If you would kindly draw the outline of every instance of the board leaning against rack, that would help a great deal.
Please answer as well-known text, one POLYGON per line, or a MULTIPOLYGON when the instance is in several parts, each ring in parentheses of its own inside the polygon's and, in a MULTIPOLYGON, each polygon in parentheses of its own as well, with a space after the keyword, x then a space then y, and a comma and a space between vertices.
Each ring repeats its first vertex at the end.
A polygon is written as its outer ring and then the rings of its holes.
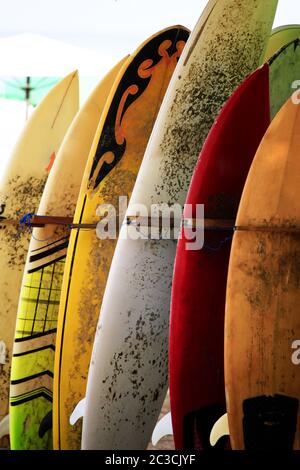
POLYGON ((299 365, 293 361, 293 345, 300 337, 299 305, 300 301, 300 274, 299 270, 300 248, 299 238, 300 224, 300 203, 296 196, 300 182, 300 107, 290 97, 271 123, 259 147, 249 173, 239 207, 229 266, 226 300, 225 327, 225 385, 230 437, 233 449, 252 449, 275 450, 300 449, 300 408, 300 382, 299 365))
POLYGON ((79 103, 78 82, 78 74, 76 72, 69 75, 58 83, 47 95, 34 111, 19 138, 0 184, 1 217, 0 244, 0 269, 1 273, 0 282, 1 307, 0 314, 0 340, 4 344, 6 355, 0 370, 0 420, 8 413, 9 397, 10 369, 15 325, 19 294, 30 237, 30 233, 18 224, 19 220, 25 213, 36 212, 50 168, 68 128, 78 110, 79 103))

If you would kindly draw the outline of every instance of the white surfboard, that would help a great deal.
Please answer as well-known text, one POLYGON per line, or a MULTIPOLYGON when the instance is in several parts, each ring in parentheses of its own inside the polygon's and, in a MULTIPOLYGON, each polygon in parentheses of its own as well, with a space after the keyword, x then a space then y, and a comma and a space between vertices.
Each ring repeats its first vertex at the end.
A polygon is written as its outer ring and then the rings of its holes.
MULTIPOLYGON (((139 240, 124 239, 128 227, 123 224, 110 271, 100 315, 89 372, 86 399, 86 408, 83 423, 82 449, 145 449, 150 440, 167 390, 168 380, 168 339, 169 311, 173 266, 176 247, 176 240, 139 240)), ((244 77, 258 66, 264 53, 276 8, 277 1, 242 0, 210 0, 189 39, 177 66, 157 119, 132 195, 127 212, 128 217, 134 215, 134 205, 141 203, 150 208, 151 204, 184 204, 192 173, 204 140, 217 114, 225 101, 244 77)))

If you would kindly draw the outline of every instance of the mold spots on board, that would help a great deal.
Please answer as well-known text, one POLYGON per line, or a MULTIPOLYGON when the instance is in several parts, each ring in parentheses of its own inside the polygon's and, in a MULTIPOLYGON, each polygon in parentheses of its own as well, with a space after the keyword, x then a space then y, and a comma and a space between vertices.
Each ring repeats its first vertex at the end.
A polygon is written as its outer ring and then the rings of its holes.
POLYGON ((2 230, 0 230, 0 241, 2 249, 2 253, 6 255, 6 262, 12 269, 16 269, 22 272, 26 261, 27 251, 26 249, 30 240, 30 232, 27 227, 22 226, 18 223, 25 214, 36 212, 39 204, 41 195, 47 178, 39 179, 32 177, 24 179, 19 176, 15 176, 8 183, 5 194, 0 195, 1 204, 5 204, 5 209, 3 216, 9 220, 17 223, 14 225, 2 225, 2 230))
POLYGON ((259 21, 254 24, 253 17, 258 14, 253 11, 253 2, 234 4, 230 2, 224 8, 223 14, 220 18, 222 32, 218 33, 215 27, 215 21, 208 21, 205 27, 206 31, 205 37, 212 39, 204 41, 199 40, 199 48, 194 50, 181 76, 180 85, 175 92, 168 114, 168 120, 163 132, 163 138, 160 144, 161 158, 159 173, 163 176, 160 183, 155 184, 155 194, 153 201, 162 202, 163 194, 169 203, 176 203, 181 193, 184 197, 187 190, 194 167, 203 144, 216 117, 223 105, 238 85, 252 70, 256 69, 263 50, 265 29, 259 21), (242 23, 234 19, 235 15, 243 19, 242 23))

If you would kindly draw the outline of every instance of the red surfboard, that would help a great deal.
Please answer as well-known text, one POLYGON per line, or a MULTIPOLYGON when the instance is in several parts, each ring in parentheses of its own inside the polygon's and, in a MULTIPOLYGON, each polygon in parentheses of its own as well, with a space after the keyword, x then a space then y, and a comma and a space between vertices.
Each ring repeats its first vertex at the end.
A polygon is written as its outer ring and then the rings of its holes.
MULTIPOLYGON (((198 450, 210 447, 209 438, 212 425, 226 412, 224 380, 224 316, 226 283, 232 235, 232 231, 221 230, 205 231, 204 247, 200 250, 192 251, 187 249, 187 244, 192 242, 184 236, 184 229, 178 243, 173 282, 171 310, 170 337, 170 393, 173 430, 176 449, 198 450)), ((239 87, 225 105, 211 130, 200 155, 191 183, 186 202, 193 206, 193 217, 196 217, 196 204, 205 204, 205 219, 214 219, 217 226, 220 219, 235 220, 244 184, 251 164, 260 142, 270 122, 269 83, 269 66, 265 65, 248 77, 239 87)))

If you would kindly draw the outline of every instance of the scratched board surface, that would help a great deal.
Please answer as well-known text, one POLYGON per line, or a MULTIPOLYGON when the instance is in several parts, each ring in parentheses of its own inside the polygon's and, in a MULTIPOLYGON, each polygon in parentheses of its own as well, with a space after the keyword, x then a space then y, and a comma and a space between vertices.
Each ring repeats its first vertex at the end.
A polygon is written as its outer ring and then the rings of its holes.
POLYGON ((53 160, 58 151, 65 134, 78 109, 78 78, 77 73, 72 73, 53 88, 39 105, 27 123, 17 143, 9 164, 0 184, 0 194, 2 223, 0 233, 0 248, 1 252, 0 267, 1 272, 0 285, 1 304, 0 315, 0 340, 5 343, 6 358, 0 372, 0 420, 8 413, 9 397, 9 386, 12 350, 19 294, 30 237, 29 231, 19 226, 18 221, 24 214, 37 211, 44 186, 53 160))
MULTIPOLYGON (((145 449, 149 441, 166 393, 168 384, 168 341, 170 300, 176 239, 134 239, 126 236, 127 227, 122 225, 110 272, 100 314, 88 379, 82 441, 82 449, 145 449)), ((146 205, 150 214, 151 204, 183 205, 196 162, 203 143, 221 107, 240 82, 259 65, 264 53, 277 5, 277 1, 245 0, 220 0, 208 2, 200 20, 192 33, 179 62, 157 120, 128 206, 127 215, 134 216, 136 203, 146 205)))
MULTIPOLYGON (((118 208, 119 196, 130 196, 158 110, 177 62, 188 36, 188 32, 184 27, 176 26, 167 29, 155 35, 145 42, 129 59, 120 72, 107 104, 106 112, 100 124, 88 162, 75 214, 75 222, 84 223, 94 223, 100 220, 95 211, 100 204, 109 203, 118 208)), ((67 256, 61 305, 59 315, 54 384, 54 447, 58 449, 80 449, 81 431, 81 421, 71 428, 69 418, 75 407, 85 395, 86 380, 99 310, 116 241, 108 239, 99 240, 95 230, 80 230, 72 232, 67 256)))
MULTIPOLYGON (((48 225, 34 230, 30 244, 20 298, 13 353, 10 398, 11 449, 45 449, 52 448, 52 396, 56 327, 65 261, 70 232, 67 226, 48 225)), ((117 73, 125 59, 112 69, 96 88, 75 118, 68 132, 54 163, 44 191, 38 211, 38 215, 73 217, 86 162, 107 96, 117 73)))

